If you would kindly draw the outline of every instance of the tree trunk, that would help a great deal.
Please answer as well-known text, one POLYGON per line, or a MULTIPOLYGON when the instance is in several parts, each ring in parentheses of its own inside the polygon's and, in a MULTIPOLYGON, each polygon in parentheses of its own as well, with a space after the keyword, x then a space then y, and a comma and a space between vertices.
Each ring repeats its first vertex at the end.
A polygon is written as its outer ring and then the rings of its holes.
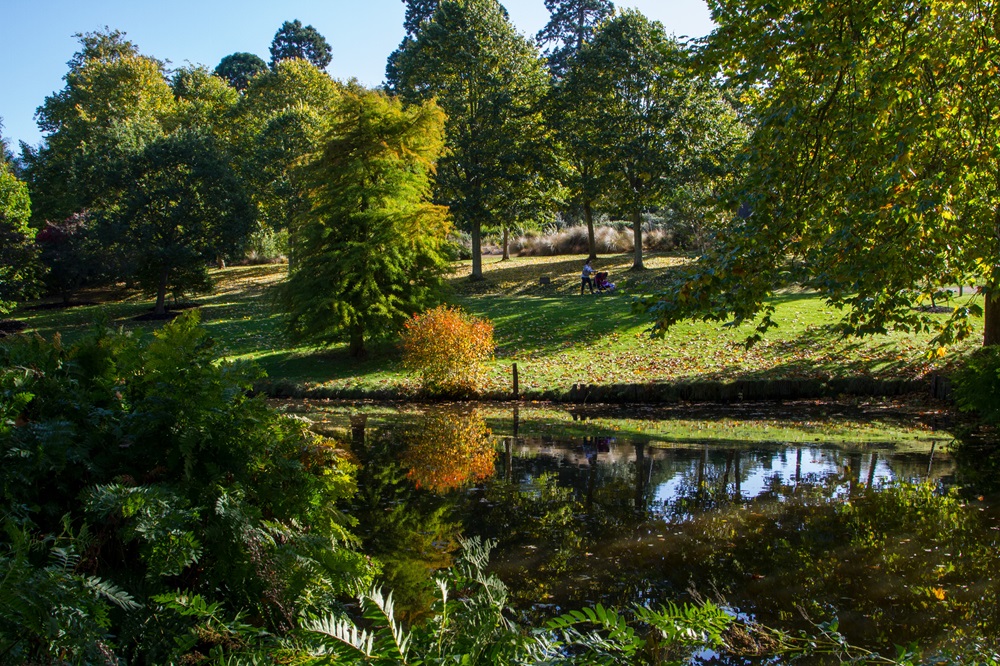
POLYGON ((1000 344, 1000 285, 989 285, 985 291, 984 334, 983 345, 988 346, 1000 344))
POLYGON ((510 261, 509 250, 509 232, 507 228, 504 228, 502 234, 502 257, 501 261, 510 261))
POLYGON ((479 220, 473 222, 471 231, 472 255, 472 272, 470 279, 474 281, 483 279, 482 270, 481 237, 481 228, 479 220))
POLYGON ((644 270, 642 255, 642 217, 641 210, 637 208, 633 215, 634 256, 634 262, 631 270, 635 271, 644 270))
POLYGON ((350 355, 356 359, 362 359, 367 357, 367 352, 364 341, 364 332, 362 326, 357 323, 351 324, 349 348, 350 355))
POLYGON ((165 268, 161 272, 160 279, 157 291, 157 296, 154 310, 154 314, 161 315, 165 314, 165 299, 168 281, 169 269, 165 268))
POLYGON ((589 260, 597 260, 595 233, 591 203, 587 200, 583 205, 584 215, 588 230, 589 260))

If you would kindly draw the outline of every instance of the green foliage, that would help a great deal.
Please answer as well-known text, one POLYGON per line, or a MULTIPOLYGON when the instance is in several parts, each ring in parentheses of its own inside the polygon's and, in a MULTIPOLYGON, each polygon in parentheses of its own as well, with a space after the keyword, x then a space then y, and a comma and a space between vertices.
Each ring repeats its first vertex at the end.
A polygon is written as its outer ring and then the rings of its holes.
POLYGON ((48 97, 38 111, 39 126, 46 135, 45 146, 27 160, 27 174, 33 191, 38 193, 34 215, 37 220, 61 220, 91 207, 113 204, 120 184, 121 159, 163 134, 163 123, 174 107, 174 96, 164 75, 162 63, 140 53, 135 45, 123 39, 123 33, 112 31, 80 35, 81 49, 72 58, 64 89, 48 97))
POLYGON ((218 256, 224 256, 242 244, 252 227, 253 212, 240 181, 236 177, 214 138, 206 133, 181 130, 149 144, 131 158, 122 177, 128 179, 119 209, 114 216, 124 254, 130 263, 130 272, 144 289, 157 297, 156 310, 162 313, 168 289, 177 294, 187 290, 205 290, 209 287, 205 264, 218 256))
POLYGON ((35 243, 35 230, 29 226, 31 203, 27 186, 13 174, 8 163, 0 158, 0 316, 9 313, 18 302, 37 294, 41 270, 38 248, 35 243))
POLYGON ((454 396, 475 394, 482 385, 486 362, 492 359, 494 350, 493 325, 487 320, 471 316, 457 308, 439 306, 424 313, 416 315, 405 324, 401 337, 404 367, 421 373, 422 390, 433 396, 454 396))
MULTIPOLYGON (((895 330, 937 332, 936 345, 945 345, 971 334, 970 318, 982 314, 981 304, 959 304, 944 322, 930 315, 922 306, 951 299, 945 286, 974 284, 985 288, 988 307, 994 300, 997 249, 996 218, 1000 195, 996 179, 998 125, 989 113, 998 103, 987 54, 997 50, 996 5, 953 0, 849 5, 831 11, 824 3, 737 1, 712 2, 713 17, 719 25, 704 54, 711 72, 722 70, 749 108, 753 133, 741 158, 747 169, 725 194, 731 212, 744 208, 719 234, 715 246, 696 267, 666 285, 659 300, 648 304, 663 328, 691 316, 717 321, 756 322, 755 340, 776 324, 767 297, 792 281, 818 289, 833 306, 845 310, 840 329, 847 334, 869 335, 895 330)), ((998 341, 995 319, 989 321, 986 340, 998 341)))
MULTIPOLYGON (((89 624, 61 638, 79 653, 98 650, 164 663, 173 659, 169 631, 188 632, 194 625, 177 626, 161 595, 201 597, 221 623, 237 634, 243 616, 261 632, 285 632, 295 625, 298 614, 335 607, 337 597, 371 580, 366 560, 351 550, 350 519, 341 514, 336 503, 353 492, 352 468, 330 443, 309 433, 302 423, 279 416, 246 394, 257 374, 247 367, 215 362, 210 339, 193 313, 168 324, 149 342, 100 330, 68 348, 36 338, 7 339, 0 347, 0 450, 3 456, 0 475, 3 504, 18 527, 0 538, 0 555, 19 565, 24 585, 50 585, 53 593, 39 596, 23 614, 4 613, 8 623, 0 625, 0 640, 23 641, 29 657, 49 654, 41 616, 60 617, 61 609, 80 609, 89 624), (73 556, 62 557, 58 569, 44 569, 31 543, 48 544, 53 553, 66 552, 70 525, 75 531, 73 556)), ((230 645, 215 643, 224 654, 234 654, 248 644, 245 636, 230 645)), ((15 587, 0 603, 23 603, 15 587)))
POLYGON ((550 18, 545 27, 540 30, 536 37, 538 43, 550 45, 545 52, 550 70, 555 78, 562 78, 570 67, 571 60, 592 37, 596 26, 613 15, 614 6, 611 0, 545 0, 546 9, 550 12, 550 18))
POLYGON ((332 49, 324 37, 311 25, 303 26, 301 22, 297 19, 291 22, 285 21, 276 33, 269 48, 271 56, 271 68, 275 68, 280 61, 290 59, 305 59, 319 69, 325 69, 332 59, 332 49))
POLYGON ((267 65, 261 58, 254 54, 245 52, 238 52, 223 57, 213 72, 217 76, 225 80, 234 89, 241 92, 246 90, 250 82, 254 77, 267 71, 267 65))
POLYGON ((408 632, 394 619, 391 598, 376 590, 361 596, 365 629, 342 617, 330 616, 305 623, 303 628, 319 640, 312 654, 322 658, 315 663, 360 664, 521 664, 595 664, 616 665, 686 663, 696 650, 722 646, 722 633, 733 620, 724 610, 710 603, 697 607, 671 605, 657 609, 636 609, 637 627, 622 614, 599 605, 565 614, 549 621, 545 627, 528 633, 507 617, 507 588, 494 576, 485 573, 492 543, 471 539, 465 542, 462 559, 439 580, 440 596, 431 619, 408 632), (650 628, 655 635, 644 639, 644 628, 650 628))
POLYGON ((994 345, 982 349, 966 357, 965 362, 952 376, 954 396, 960 410, 974 412, 986 422, 994 424, 1000 422, 1000 359, 1000 348, 994 345))
POLYGON ((289 329, 295 338, 323 344, 348 339, 353 356, 366 355, 366 340, 393 337, 408 316, 439 299, 446 267, 447 210, 429 202, 431 178, 443 146, 443 113, 432 103, 404 108, 399 101, 378 93, 367 92, 349 96, 342 104, 320 152, 313 155, 300 174, 303 195, 309 206, 300 212, 290 237, 290 273, 283 291, 283 304, 289 316, 289 329))
POLYGON ((459 227, 472 233, 472 278, 482 278, 481 236, 483 228, 510 229, 514 224, 542 216, 554 203, 555 185, 552 181, 554 151, 540 110, 548 79, 536 47, 516 31, 503 7, 494 0, 442 1, 430 21, 424 22, 416 38, 407 40, 391 58, 390 87, 409 101, 435 100, 447 114, 446 135, 448 151, 442 158, 437 174, 435 200, 448 206, 459 227))

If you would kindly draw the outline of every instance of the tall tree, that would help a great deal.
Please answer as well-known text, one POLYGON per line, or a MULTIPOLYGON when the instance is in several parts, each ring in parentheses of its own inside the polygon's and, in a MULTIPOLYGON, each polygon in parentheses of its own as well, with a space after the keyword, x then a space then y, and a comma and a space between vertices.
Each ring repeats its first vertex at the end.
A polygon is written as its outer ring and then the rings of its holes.
POLYGON ((550 70, 555 78, 563 78, 570 67, 570 61, 592 37, 596 26, 613 15, 614 6, 611 0, 545 0, 545 5, 550 13, 549 23, 537 33, 536 39, 539 43, 547 46, 544 53, 548 61, 550 70))
POLYGON ((258 210, 262 234, 287 229, 291 220, 303 204, 300 194, 292 183, 290 175, 292 168, 307 155, 317 150, 325 131, 330 109, 339 107, 344 89, 324 72, 305 60, 296 59, 279 62, 274 70, 255 78, 239 102, 239 116, 237 127, 242 134, 239 139, 241 150, 240 168, 242 175, 251 185, 251 195, 258 210))
POLYGON ((550 189, 545 183, 546 164, 551 160, 551 147, 541 113, 541 102, 548 82, 537 48, 514 29, 504 9, 496 0, 446 0, 440 4, 432 20, 424 23, 416 39, 406 43, 390 60, 388 75, 391 86, 412 101, 435 98, 447 114, 447 143, 449 149, 438 170, 436 199, 449 207, 460 226, 470 232, 472 240, 472 279, 482 279, 481 237, 484 226, 501 230, 508 219, 516 215, 523 200, 550 189))
POLYGON ((301 22, 297 19, 291 22, 285 21, 276 33, 270 46, 271 62, 272 70, 281 60, 292 59, 305 59, 321 70, 326 68, 332 60, 332 50, 326 39, 311 25, 303 26, 301 22))
POLYGON ((70 61, 64 89, 46 98, 37 112, 39 127, 45 135, 45 144, 39 151, 25 154, 26 172, 32 191, 37 193, 33 215, 36 220, 61 220, 116 196, 110 188, 111 177, 121 159, 130 152, 163 135, 163 121, 173 110, 173 95, 164 75, 162 63, 141 53, 120 31, 107 31, 78 35, 82 47, 70 61))
POLYGON ((774 325, 767 299, 790 278, 819 290, 833 306, 847 309, 840 326, 845 333, 874 334, 891 330, 936 331, 939 348, 971 332, 970 316, 984 312, 977 302, 957 307, 945 323, 916 307, 933 297, 947 298, 943 286, 969 283, 982 287, 986 318, 984 345, 1000 343, 1000 102, 995 76, 1000 43, 998 3, 967 0, 869 1, 834 6, 820 2, 729 0, 710 3, 719 28, 711 35, 707 56, 735 83, 758 94, 754 130, 745 154, 746 174, 729 194, 733 211, 742 202, 749 215, 737 216, 719 236, 717 247, 651 306, 663 328, 687 316, 756 322, 756 337, 774 325))
POLYGON ((407 37, 411 38, 415 38, 419 32, 423 24, 431 20, 441 0, 402 0, 406 6, 404 20, 404 27, 407 37))
POLYGON ((15 177, 6 159, 0 159, 0 315, 6 315, 21 301, 37 294, 41 272, 38 260, 38 249, 34 242, 36 232, 29 225, 31 203, 26 184, 15 177))
POLYGON ((229 252, 243 240, 251 228, 253 213, 242 187, 211 135, 204 131, 182 129, 149 144, 132 155, 122 173, 124 191, 121 202, 112 213, 117 227, 122 230, 119 240, 125 244, 135 277, 146 290, 156 296, 155 312, 164 313, 166 292, 208 288, 206 262, 229 252))
POLYGON ((164 124, 168 131, 181 127, 207 129, 217 138, 225 142, 233 140, 237 130, 234 125, 236 121, 235 115, 239 94, 223 80, 219 77, 210 73, 204 66, 187 66, 174 71, 169 83, 175 96, 174 108, 164 124))
POLYGON ((301 171, 301 182, 309 207, 296 220, 290 236, 293 256, 284 297, 291 333, 298 338, 326 344, 347 339, 353 357, 367 355, 366 341, 395 335, 407 317, 436 301, 446 266, 447 209, 429 202, 435 163, 444 148, 444 114, 433 102, 403 109, 401 102, 378 93, 352 93, 344 102, 322 148, 301 171))
POLYGON ((255 54, 244 52, 238 52, 223 57, 215 69, 214 74, 227 81, 230 86, 238 91, 243 92, 254 77, 267 71, 267 65, 264 60, 255 54))
MULTIPOLYGON (((603 24, 591 43, 583 47, 578 55, 574 79, 566 85, 576 98, 590 98, 577 114, 577 122, 591 127, 593 149, 583 149, 584 159, 593 155, 596 148, 604 163, 605 191, 609 205, 628 214, 633 223, 634 255, 633 270, 642 270, 642 217, 645 212, 664 203, 675 185, 681 154, 688 142, 695 140, 680 121, 682 109, 693 89, 685 68, 686 55, 677 42, 667 36, 662 25, 633 10, 628 10, 603 24)), ((590 191, 590 181, 581 181, 580 191, 590 191)))

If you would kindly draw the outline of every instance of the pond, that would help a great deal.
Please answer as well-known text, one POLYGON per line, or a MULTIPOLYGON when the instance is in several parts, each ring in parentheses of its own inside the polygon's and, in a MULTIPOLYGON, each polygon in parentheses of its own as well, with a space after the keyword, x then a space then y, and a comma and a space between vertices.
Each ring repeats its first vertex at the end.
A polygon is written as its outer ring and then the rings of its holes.
MULTIPOLYGON (((876 409, 810 404, 776 410, 758 407, 694 409, 551 408, 442 406, 417 409, 298 404, 285 407, 313 421, 316 428, 349 444, 360 465, 358 494, 351 511, 366 551, 384 563, 383 578, 408 620, 418 621, 433 599, 432 571, 452 564, 463 538, 475 536, 496 541, 490 566, 509 587, 516 612, 535 624, 568 610, 601 604, 620 608, 711 599, 740 617, 786 632, 788 639, 835 626, 855 647, 894 656, 896 644, 929 650, 988 653, 997 650, 1000 622, 995 573, 1000 571, 1000 522, 985 460, 976 454, 957 455, 953 437, 935 427, 943 417, 930 410, 894 418, 876 409)), ((708 655, 710 663, 770 663, 774 661, 708 655)), ((759 639, 743 653, 773 654, 778 646, 759 639)))

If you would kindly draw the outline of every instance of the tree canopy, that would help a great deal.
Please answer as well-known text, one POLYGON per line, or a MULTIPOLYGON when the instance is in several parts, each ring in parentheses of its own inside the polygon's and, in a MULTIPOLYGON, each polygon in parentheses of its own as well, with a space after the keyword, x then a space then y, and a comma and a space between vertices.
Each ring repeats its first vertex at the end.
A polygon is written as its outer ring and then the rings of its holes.
POLYGON ((438 170, 436 199, 450 209, 459 226, 472 234, 472 278, 482 278, 481 238, 483 226, 499 229, 528 210, 544 207, 552 189, 545 176, 547 163, 552 159, 552 148, 540 109, 548 80, 536 47, 515 30, 502 6, 495 0, 447 0, 440 4, 432 20, 424 24, 416 39, 408 42, 390 59, 390 86, 411 102, 435 98, 447 114, 447 151, 438 170))
POLYGON ((120 205, 112 214, 122 232, 119 240, 125 244, 122 254, 131 262, 131 272, 145 289, 156 296, 155 312, 163 314, 168 287, 178 291, 207 286, 206 263, 217 256, 226 254, 250 231, 254 216, 243 188, 209 134, 192 130, 180 130, 152 143, 131 157, 124 175, 127 180, 120 205))
POLYGON ((677 184, 681 155, 688 145, 700 138, 697 134, 688 135, 688 128, 681 123, 682 110, 694 90, 686 70, 686 54, 678 43, 667 36, 662 25, 630 9, 603 24, 592 41, 581 49, 569 73, 565 88, 583 106, 575 112, 577 123, 584 123, 593 146, 581 150, 582 157, 600 155, 603 194, 609 206, 625 213, 632 219, 635 251, 633 269, 642 269, 642 213, 664 203, 677 184))
POLYGON ((544 53, 547 58, 550 70, 557 79, 564 76, 569 67, 569 62, 592 37, 596 26, 613 15, 614 6, 611 0, 545 0, 545 5, 550 13, 549 22, 536 34, 536 39, 540 44, 547 45, 544 53))
POLYGON ((251 79, 257 75, 267 71, 267 65, 264 60, 255 54, 244 52, 238 52, 223 57, 215 69, 214 74, 227 81, 231 87, 242 92, 247 88, 251 79))
POLYGON ((768 298, 779 288, 793 281, 819 290, 833 306, 847 310, 840 326, 845 333, 872 334, 894 330, 937 330, 940 347, 969 334, 971 316, 983 312, 978 302, 958 306, 943 326, 921 307, 933 297, 947 299, 946 285, 975 285, 983 290, 986 309, 985 344, 1000 343, 1000 277, 999 172, 1000 93, 995 84, 1000 38, 996 32, 997 4, 954 0, 864 2, 834 7, 820 2, 713 1, 713 16, 718 25, 704 54, 711 69, 720 67, 736 88, 754 100, 753 132, 743 158, 746 170, 729 193, 730 210, 745 209, 720 234, 712 250, 650 306, 663 328, 686 316, 757 323, 753 340, 773 325, 768 298))
POLYGON ((444 147, 444 115, 432 101, 405 109, 400 101, 379 93, 367 92, 347 96, 320 147, 298 174, 307 206, 294 219, 291 237, 291 265, 283 300, 289 316, 289 329, 295 337, 325 344, 347 339, 353 356, 367 354, 366 341, 395 335, 408 316, 437 301, 446 265, 445 243, 449 227, 446 209, 429 202, 435 164, 444 147))
POLYGON ((303 26, 300 20, 297 19, 291 22, 285 21, 276 33, 269 48, 271 59, 271 67, 275 68, 280 61, 290 59, 305 59, 321 70, 326 68, 332 60, 332 50, 326 39, 311 25, 303 26))

